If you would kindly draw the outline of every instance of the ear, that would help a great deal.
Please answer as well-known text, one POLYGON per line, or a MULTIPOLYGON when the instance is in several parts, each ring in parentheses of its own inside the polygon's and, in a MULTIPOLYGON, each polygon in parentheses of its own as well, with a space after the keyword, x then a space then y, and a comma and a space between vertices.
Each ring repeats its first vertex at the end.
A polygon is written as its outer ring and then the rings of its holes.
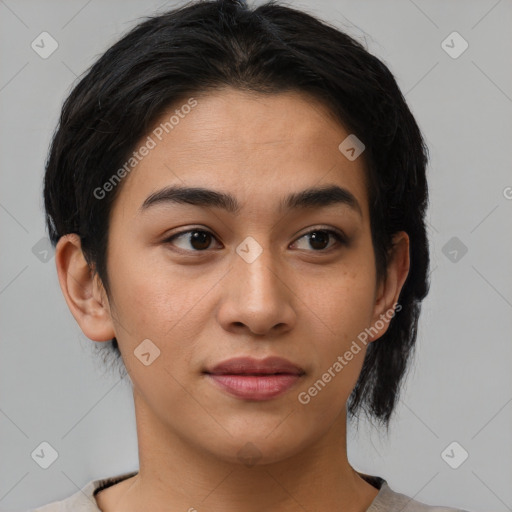
POLYGON ((59 281, 64 297, 71 312, 84 334, 93 341, 108 341, 115 336, 107 295, 98 276, 93 271, 86 261, 82 252, 80 237, 76 234, 68 234, 61 237, 57 243, 55 257, 59 281))
POLYGON ((410 263, 409 250, 409 237, 405 231, 400 231, 393 236, 392 245, 390 252, 386 274, 379 283, 376 295, 376 299, 370 332, 369 341, 374 341, 380 338, 387 330, 396 307, 396 311, 402 309, 400 305, 396 306, 399 296, 409 272, 410 263))

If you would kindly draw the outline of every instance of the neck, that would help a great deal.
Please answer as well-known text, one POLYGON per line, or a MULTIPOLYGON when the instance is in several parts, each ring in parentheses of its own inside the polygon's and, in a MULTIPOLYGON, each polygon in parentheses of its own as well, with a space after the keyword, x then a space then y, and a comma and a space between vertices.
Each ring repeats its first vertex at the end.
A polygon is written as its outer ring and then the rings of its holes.
POLYGON ((172 505, 173 510, 199 511, 218 510, 225 512, 262 512, 287 512, 309 510, 343 510, 347 512, 364 512, 370 505, 379 491, 361 477, 348 463, 346 447, 346 412, 340 415, 325 434, 312 444, 281 460, 267 464, 225 460, 221 460, 215 455, 193 446, 157 419, 134 390, 139 452, 139 473, 127 481, 114 500, 115 507, 103 508, 108 512, 143 510, 149 508, 155 512, 166 510, 172 505))

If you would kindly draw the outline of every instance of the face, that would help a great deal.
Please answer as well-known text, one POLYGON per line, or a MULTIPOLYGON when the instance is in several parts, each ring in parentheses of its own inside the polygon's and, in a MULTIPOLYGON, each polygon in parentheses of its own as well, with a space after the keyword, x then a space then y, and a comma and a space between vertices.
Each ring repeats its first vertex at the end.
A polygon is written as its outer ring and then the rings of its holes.
MULTIPOLYGON (((264 96, 227 89, 196 98, 197 104, 160 141, 154 131, 148 134, 157 143, 125 178, 111 214, 107 265, 111 288, 110 319, 135 392, 137 413, 169 436, 212 456, 234 462, 252 450, 261 462, 279 461, 319 441, 335 424, 345 422, 345 405, 359 374, 367 347, 358 341, 358 353, 352 343, 387 310, 376 274, 363 157, 350 161, 337 147, 350 134, 329 116, 323 106, 296 92, 264 96), (209 193, 176 193, 177 188, 205 188, 209 193), (235 358, 250 358, 228 365, 220 364, 235 358), (168 187, 175 187, 174 193, 158 193, 168 187), (352 358, 343 357, 352 348, 352 358), (309 196, 301 193, 314 188, 309 196)), ((165 114, 155 127, 168 120, 172 112, 165 114)))

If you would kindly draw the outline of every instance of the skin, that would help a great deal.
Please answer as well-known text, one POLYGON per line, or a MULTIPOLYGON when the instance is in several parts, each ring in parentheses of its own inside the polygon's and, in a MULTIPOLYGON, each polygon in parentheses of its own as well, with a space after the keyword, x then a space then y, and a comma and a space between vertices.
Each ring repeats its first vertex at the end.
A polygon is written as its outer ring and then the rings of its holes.
MULTIPOLYGON (((57 244, 56 261, 60 284, 69 308, 86 336, 97 343, 116 337, 133 386, 138 438, 140 471, 136 476, 103 490, 95 497, 103 512, 154 510, 186 510, 235 512, 341 510, 366 511, 378 492, 349 465, 346 446, 346 402, 358 378, 366 350, 365 346, 306 406, 298 402, 297 394, 310 388, 364 330, 395 306, 409 269, 409 240, 406 232, 397 233, 386 277, 378 282, 371 236, 363 157, 350 162, 337 148, 349 134, 321 104, 298 92, 263 95, 226 89, 196 97, 198 104, 125 178, 111 214, 107 265, 112 294, 109 300, 97 276, 87 267, 77 234, 64 235, 57 244), (297 385, 283 395, 263 402, 244 400, 230 396, 212 384, 202 371, 209 366, 238 355, 261 359, 272 354, 283 357, 302 367, 306 372, 297 385), (242 204, 238 216, 218 208, 204 208, 187 204, 159 204, 140 214, 139 208, 149 195, 167 185, 199 186, 232 194, 242 204), (348 189, 360 204, 362 216, 345 204, 278 212, 280 198, 309 187, 332 184, 348 189), (346 246, 329 237, 324 249, 317 249, 305 234, 315 229, 341 229, 350 240, 346 246), (200 228, 213 234, 208 249, 199 252, 187 235, 168 243, 164 240, 177 232, 200 228), (234 251, 247 236, 252 236, 264 251, 250 264, 234 251), (145 367, 133 352, 144 339, 149 339, 160 349, 160 356, 145 367), (253 466, 245 463, 238 452, 250 442, 258 457, 253 466)), ((383 335, 389 324, 384 321, 384 327, 367 341, 372 342, 383 335)))

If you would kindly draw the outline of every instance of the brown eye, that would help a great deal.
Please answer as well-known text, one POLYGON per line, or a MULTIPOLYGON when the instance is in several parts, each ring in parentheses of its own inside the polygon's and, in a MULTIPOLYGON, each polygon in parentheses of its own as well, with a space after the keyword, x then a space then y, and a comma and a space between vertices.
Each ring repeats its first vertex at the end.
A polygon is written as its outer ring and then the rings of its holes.
POLYGON ((184 250, 191 251, 191 247, 193 251, 203 251, 209 248, 214 237, 213 234, 207 231, 195 229, 178 233, 165 240, 165 243, 171 243, 184 250), (175 242, 179 239, 181 245, 175 242))
MULTIPOLYGON (((337 244, 335 243, 329 247, 329 242, 331 238, 335 238, 336 242, 342 245, 346 243, 345 237, 336 231, 332 230, 322 229, 316 229, 305 234, 297 240, 294 245, 298 244, 298 241, 304 238, 310 238, 307 241, 309 247, 314 249, 314 252, 324 251, 329 248, 337 244)), ((308 247, 304 247, 302 248, 308 250, 308 247)))
POLYGON ((330 234, 323 231, 318 231, 310 234, 309 244, 315 249, 321 250, 326 248, 329 244, 330 234))

